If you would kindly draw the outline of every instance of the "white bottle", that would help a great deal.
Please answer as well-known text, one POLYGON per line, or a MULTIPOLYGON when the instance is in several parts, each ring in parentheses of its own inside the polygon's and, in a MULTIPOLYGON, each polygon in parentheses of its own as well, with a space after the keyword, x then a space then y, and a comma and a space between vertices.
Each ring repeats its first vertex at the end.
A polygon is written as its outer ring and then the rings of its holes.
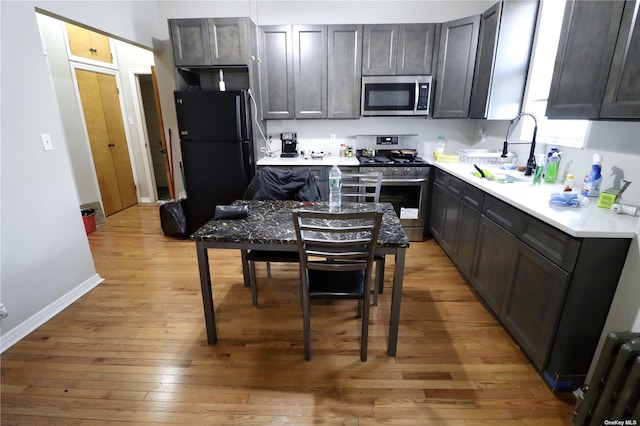
POLYGON ((342 178, 341 171, 335 163, 329 172, 329 204, 331 210, 339 209, 341 205, 341 196, 342 178))

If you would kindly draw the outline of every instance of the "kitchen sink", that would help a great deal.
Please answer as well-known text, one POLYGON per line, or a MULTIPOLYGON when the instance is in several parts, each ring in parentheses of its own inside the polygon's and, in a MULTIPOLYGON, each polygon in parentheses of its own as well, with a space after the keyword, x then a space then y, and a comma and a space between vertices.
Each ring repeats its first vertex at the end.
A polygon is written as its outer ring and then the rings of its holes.
POLYGON ((495 181, 499 183, 531 183, 533 179, 533 176, 524 176, 523 172, 519 172, 515 170, 505 170, 495 167, 487 167, 483 167, 483 169, 490 172, 493 176, 487 180, 495 181))
POLYGON ((520 182, 527 182, 531 183, 533 179, 533 176, 524 176, 524 174, 520 172, 504 170, 499 169, 491 172, 496 176, 496 181, 500 182, 504 181, 505 183, 520 182))

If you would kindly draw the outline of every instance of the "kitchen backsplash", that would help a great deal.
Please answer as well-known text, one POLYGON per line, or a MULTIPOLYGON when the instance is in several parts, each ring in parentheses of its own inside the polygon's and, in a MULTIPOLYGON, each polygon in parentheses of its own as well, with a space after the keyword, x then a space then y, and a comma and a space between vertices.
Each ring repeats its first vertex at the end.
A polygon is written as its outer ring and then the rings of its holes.
MULTIPOLYGON (((393 147, 417 149, 421 157, 430 158, 439 135, 444 135, 446 142, 446 153, 454 154, 459 149, 490 149, 501 150, 509 121, 451 119, 439 120, 410 117, 364 117, 357 120, 269 120, 267 133, 273 137, 272 150, 280 150, 280 132, 297 132, 300 150, 324 151, 338 156, 340 144, 352 145, 354 149, 369 148, 381 149, 381 146, 368 146, 373 139, 358 137, 358 135, 416 135, 409 138, 402 138, 403 143, 393 147), (329 138, 332 133, 335 139, 331 144, 329 138)), ((621 198, 623 203, 640 206, 640 129, 640 123, 636 122, 592 122, 585 146, 581 149, 561 147, 562 155, 559 172, 560 178, 568 172, 574 174, 574 186, 581 187, 583 178, 590 171, 593 154, 598 152, 603 158, 603 190, 612 187, 617 176, 632 182, 621 198)), ((518 165, 526 165, 530 144, 517 145, 510 144, 508 149, 518 155, 518 165)), ((538 140, 536 154, 546 153, 552 146, 538 140)), ((519 142, 512 135, 509 142, 519 142)), ((264 141, 258 141, 258 147, 264 146, 264 141)))

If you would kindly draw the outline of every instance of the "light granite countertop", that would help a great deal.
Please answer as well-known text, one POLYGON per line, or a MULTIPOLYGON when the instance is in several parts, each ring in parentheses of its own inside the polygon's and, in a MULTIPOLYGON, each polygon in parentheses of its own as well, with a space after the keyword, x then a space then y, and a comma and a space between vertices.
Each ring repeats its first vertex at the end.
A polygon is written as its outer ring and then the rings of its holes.
MULTIPOLYGON (((524 176, 522 172, 510 171, 504 172, 528 180, 524 182, 504 183, 478 178, 471 173, 475 170, 473 164, 461 163, 450 163, 430 161, 431 164, 449 173, 499 199, 575 237, 590 238, 632 238, 637 235, 639 228, 639 218, 626 215, 619 215, 605 208, 597 207, 597 198, 584 197, 585 205, 577 208, 551 205, 549 201, 552 193, 563 191, 564 185, 560 183, 550 184, 543 182, 539 185, 532 185, 532 177, 524 176)), ((495 173, 503 172, 485 165, 484 167, 495 173)))

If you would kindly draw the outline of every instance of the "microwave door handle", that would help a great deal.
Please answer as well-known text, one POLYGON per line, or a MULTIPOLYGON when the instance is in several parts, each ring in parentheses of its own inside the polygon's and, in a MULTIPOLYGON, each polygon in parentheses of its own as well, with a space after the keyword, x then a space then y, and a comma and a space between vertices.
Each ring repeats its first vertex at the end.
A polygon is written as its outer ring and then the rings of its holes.
POLYGON ((416 78, 415 84, 415 88, 414 93, 415 94, 414 99, 415 97, 414 102, 413 111, 416 112, 417 110, 419 98, 420 90, 419 86, 419 82, 416 78))

